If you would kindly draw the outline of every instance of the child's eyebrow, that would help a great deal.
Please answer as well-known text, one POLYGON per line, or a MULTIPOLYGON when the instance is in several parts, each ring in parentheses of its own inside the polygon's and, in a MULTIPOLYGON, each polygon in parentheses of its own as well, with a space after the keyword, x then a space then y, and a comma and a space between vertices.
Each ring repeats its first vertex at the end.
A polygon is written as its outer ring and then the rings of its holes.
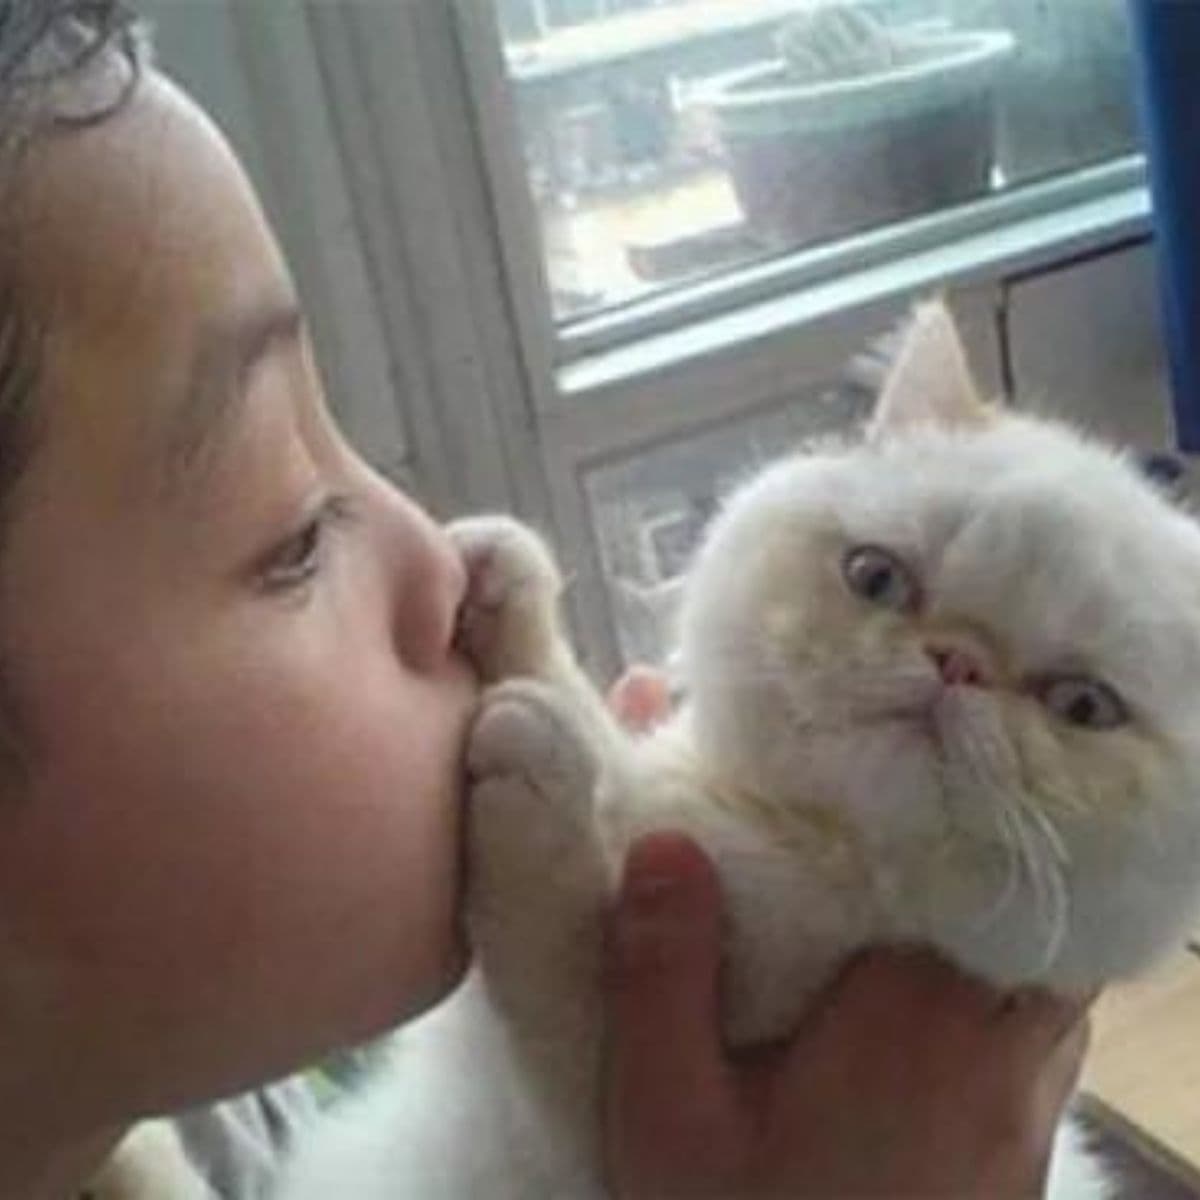
POLYGON ((175 491, 210 457, 211 449, 238 409, 249 373, 267 356, 297 343, 303 335, 304 317, 293 298, 263 302, 246 311, 210 323, 201 328, 186 378, 183 395, 168 427, 165 460, 165 479, 168 490, 175 491))

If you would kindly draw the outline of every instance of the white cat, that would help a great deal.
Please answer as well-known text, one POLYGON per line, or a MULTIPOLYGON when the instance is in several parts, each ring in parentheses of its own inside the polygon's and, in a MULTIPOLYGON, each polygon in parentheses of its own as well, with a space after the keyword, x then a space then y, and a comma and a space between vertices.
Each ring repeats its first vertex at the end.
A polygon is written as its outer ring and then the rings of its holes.
MULTIPOLYGON (((515 522, 487 517, 457 529, 475 579, 463 632, 489 682, 495 681, 471 741, 471 919, 479 966, 458 995, 399 1038, 395 1065, 307 1148, 283 1194, 290 1200, 484 1200, 587 1200, 601 1197, 597 1104, 601 1032, 599 916, 629 840, 657 828, 684 829, 702 844, 721 872, 730 928, 724 1000, 731 1043, 771 1040, 794 1026, 807 998, 853 950, 874 942, 925 942, 999 987, 1036 984, 1070 994, 1132 975, 1184 941, 1200 905, 1200 530, 1119 455, 1057 425, 1005 413, 978 400, 950 316, 933 305, 920 310, 863 440, 786 458, 749 483, 716 519, 688 582, 680 641, 687 701, 663 729, 639 740, 619 732, 579 673, 554 621, 557 574, 540 542, 515 522)), ((1103 1194, 1101 1183, 1063 1137, 1050 1190, 1055 1197, 1103 1194)))

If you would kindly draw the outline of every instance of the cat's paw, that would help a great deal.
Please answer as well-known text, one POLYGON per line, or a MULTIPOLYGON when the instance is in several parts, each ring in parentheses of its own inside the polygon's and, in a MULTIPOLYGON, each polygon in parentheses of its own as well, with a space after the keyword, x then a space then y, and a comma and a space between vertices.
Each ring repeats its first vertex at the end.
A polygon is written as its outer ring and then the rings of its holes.
MULTIPOLYGON (((570 690, 523 678, 488 689, 468 745, 465 913, 469 940, 490 1001, 511 1030, 537 1031, 539 1040, 547 1028, 566 1029, 590 994, 599 965, 599 940, 604 902, 611 891, 608 868, 594 814, 601 760, 586 719, 572 702, 570 690)), ((557 1032, 571 1048, 573 1062, 578 1051, 573 1039, 557 1032)))
POLYGON ((492 688, 486 695, 467 744, 469 860, 476 887, 492 898, 498 894, 527 893, 529 882, 559 868, 571 871, 580 856, 589 860, 595 855, 592 810, 599 772, 599 753, 568 696, 552 686, 522 678, 492 688))
POLYGON ((598 755, 592 740, 570 697, 554 686, 526 679, 508 681, 487 691, 468 741, 467 768, 471 788, 499 779, 518 779, 538 804, 570 809, 587 804, 598 775, 598 755))
POLYGON ((467 595, 460 611, 457 634, 458 645, 471 660, 484 682, 495 682, 515 676, 536 676, 547 662, 558 639, 557 604, 563 581, 547 546, 532 530, 510 517, 499 515, 468 518, 453 523, 447 528, 466 565, 469 581, 467 595))

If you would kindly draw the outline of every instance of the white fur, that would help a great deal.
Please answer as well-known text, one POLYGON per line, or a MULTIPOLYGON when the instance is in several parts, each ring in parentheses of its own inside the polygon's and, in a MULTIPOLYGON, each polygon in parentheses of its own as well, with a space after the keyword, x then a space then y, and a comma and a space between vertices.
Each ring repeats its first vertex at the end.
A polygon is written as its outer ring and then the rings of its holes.
POLYGON ((94 1200, 214 1200, 214 1195, 191 1165, 173 1128, 166 1121, 149 1121, 136 1126, 123 1140, 109 1160, 87 1186, 86 1194, 94 1200))
MULTIPOLYGON (((660 733, 641 741, 620 736, 554 635, 551 566, 533 536, 501 518, 468 523, 457 532, 485 604, 469 613, 469 640, 493 688, 471 741, 471 917, 479 967, 462 992, 398 1040, 399 1063, 340 1117, 297 1165, 287 1200, 354 1194, 356 1200, 585 1199, 599 1195, 597 1100, 601 1039, 599 914, 629 841, 649 829, 682 828, 703 844, 721 872, 731 929, 725 999, 729 1037, 742 1043, 780 1036, 796 1023, 805 1001, 847 954, 868 943, 922 940, 998 986, 1036 984, 1070 994, 1134 974, 1180 942, 1200 908, 1200 531, 1115 454, 1064 428, 992 412, 971 395, 946 316, 923 311, 866 440, 780 461, 736 496, 716 522, 690 578, 681 634, 688 703, 660 733), (882 546, 905 562, 924 596, 917 612, 893 612, 851 593, 842 572, 847 549, 882 546), (1125 728, 1078 729, 1046 709, 1040 683, 1050 674, 1088 675, 1116 689, 1133 716, 1125 728), (945 687, 926 649, 936 643, 971 655, 988 669, 989 687, 945 687)), ((1104 1189, 1065 1125, 1054 1167, 1054 1200, 1101 1196, 1104 1189)))

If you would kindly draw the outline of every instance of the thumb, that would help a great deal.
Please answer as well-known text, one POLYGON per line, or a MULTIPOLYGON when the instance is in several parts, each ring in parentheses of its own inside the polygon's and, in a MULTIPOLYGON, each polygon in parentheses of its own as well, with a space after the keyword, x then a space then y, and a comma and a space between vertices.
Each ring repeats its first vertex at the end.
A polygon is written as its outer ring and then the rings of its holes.
POLYGON ((647 835, 630 849, 611 930, 608 965, 610 1050, 608 1057, 610 1124, 620 1156, 637 1160, 641 1142, 651 1154, 655 1143, 668 1134, 694 1136, 722 1121, 731 1091, 718 1026, 718 978, 721 938, 721 898, 718 877, 706 855, 688 838, 671 832, 647 835), (680 1130, 680 1121, 693 1127, 680 1130))

